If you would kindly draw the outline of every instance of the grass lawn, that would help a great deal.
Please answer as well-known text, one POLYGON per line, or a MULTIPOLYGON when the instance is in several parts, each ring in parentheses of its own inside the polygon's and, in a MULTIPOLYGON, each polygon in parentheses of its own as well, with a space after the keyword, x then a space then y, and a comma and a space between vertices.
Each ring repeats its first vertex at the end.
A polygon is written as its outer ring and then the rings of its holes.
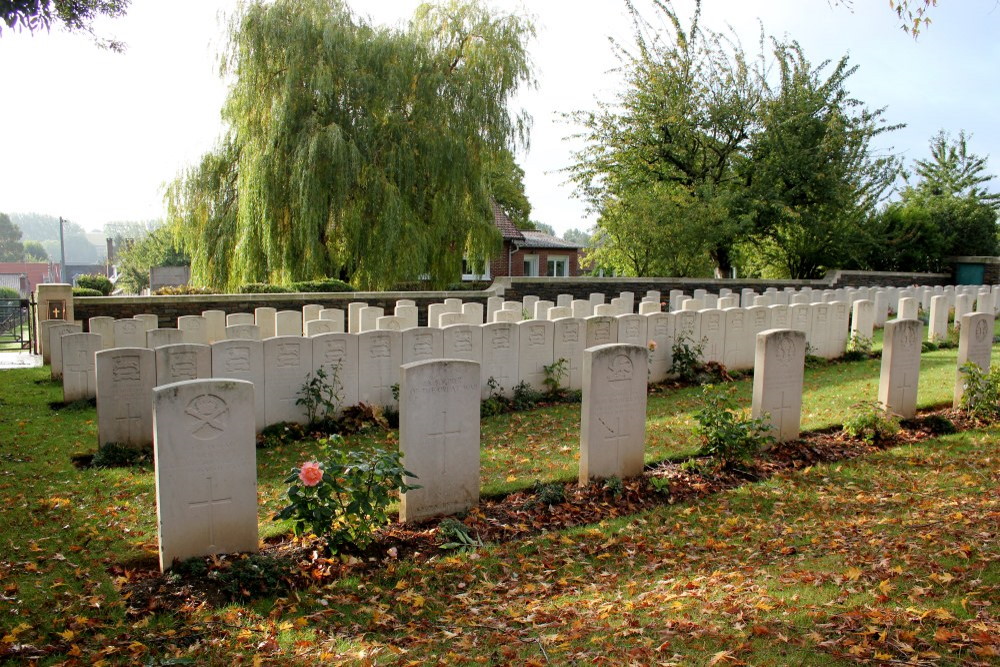
MULTIPOLYGON (((538 664, 846 664, 852 660, 987 665, 996 660, 1000 590, 1000 447, 995 428, 964 432, 750 484, 694 502, 665 506, 637 515, 456 554, 447 551, 430 558, 392 560, 295 594, 217 608, 199 607, 132 617, 119 587, 156 557, 155 496, 152 468, 76 470, 69 457, 96 445, 96 416, 93 408, 52 410, 62 393, 45 368, 0 371, 0 609, 0 660, 124 664, 170 664, 169 659, 188 658, 195 664, 435 663, 538 664)), ((483 492, 491 496, 529 487, 536 481, 575 480, 580 406, 561 405, 483 420, 483 492)), ((818 429, 841 423, 859 402, 876 399, 879 360, 809 367, 803 406, 803 428, 818 429)), ((690 454, 698 447, 691 430, 701 390, 692 388, 659 392, 649 398, 646 457, 649 462, 690 454)), ((261 536, 283 535, 288 527, 268 520, 282 504, 287 469, 314 455, 315 444, 304 442, 258 452, 261 536)), ((918 405, 950 404, 955 372, 955 349, 923 354, 918 405)), ((396 445, 395 431, 351 439, 351 446, 396 445)), ((741 404, 750 405, 751 379, 735 383, 741 404)))

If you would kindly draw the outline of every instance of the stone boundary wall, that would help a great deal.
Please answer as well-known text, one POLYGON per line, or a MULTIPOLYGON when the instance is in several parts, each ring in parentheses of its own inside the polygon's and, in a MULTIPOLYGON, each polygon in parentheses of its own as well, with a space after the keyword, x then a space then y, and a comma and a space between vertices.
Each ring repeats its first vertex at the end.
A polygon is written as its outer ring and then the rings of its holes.
POLYGON ((176 328, 176 318, 185 315, 201 315, 203 311, 217 309, 232 313, 246 312, 252 314, 257 307, 271 307, 277 310, 300 310, 305 304, 318 304, 326 308, 338 308, 346 311, 350 302, 365 302, 369 305, 383 308, 391 315, 398 299, 413 299, 419 309, 419 325, 427 326, 427 305, 441 302, 446 298, 460 298, 464 302, 476 302, 485 305, 494 292, 486 291, 411 292, 340 292, 253 294, 78 297, 73 298, 75 318, 85 322, 91 317, 108 316, 117 319, 130 318, 143 313, 157 314, 160 328, 176 328))
POLYGON ((696 289, 703 289, 716 294, 720 288, 728 288, 738 295, 743 288, 752 289, 761 294, 770 286, 781 290, 786 287, 824 289, 834 289, 840 287, 905 287, 915 285, 952 285, 952 275, 943 273, 904 273, 837 270, 829 272, 823 279, 809 280, 712 279, 706 278, 642 278, 628 277, 548 278, 540 277, 518 278, 497 278, 492 287, 507 300, 520 300, 527 295, 535 295, 542 299, 556 301, 558 294, 571 294, 577 299, 586 299, 590 293, 603 293, 607 295, 616 295, 622 292, 633 292, 638 300, 649 290, 659 290, 663 296, 675 289, 691 294, 696 289))

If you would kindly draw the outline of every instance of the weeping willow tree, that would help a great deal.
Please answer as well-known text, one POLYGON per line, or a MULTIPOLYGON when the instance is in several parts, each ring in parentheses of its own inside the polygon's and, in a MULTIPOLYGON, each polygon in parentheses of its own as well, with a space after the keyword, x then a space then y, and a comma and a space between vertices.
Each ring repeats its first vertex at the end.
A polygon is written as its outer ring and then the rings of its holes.
POLYGON ((436 285, 459 279, 463 254, 478 262, 499 248, 499 236, 493 226, 489 200, 507 170, 494 168, 514 147, 526 145, 529 117, 508 107, 518 87, 534 83, 525 45, 534 30, 524 17, 495 14, 476 4, 421 5, 406 29, 378 27, 357 16, 338 0, 257 0, 244 5, 233 21, 222 73, 234 79, 222 114, 229 127, 216 148, 168 187, 167 208, 191 255, 193 278, 201 283, 228 289, 247 282, 286 282, 337 275, 363 288, 382 289, 400 281, 428 275, 436 285))

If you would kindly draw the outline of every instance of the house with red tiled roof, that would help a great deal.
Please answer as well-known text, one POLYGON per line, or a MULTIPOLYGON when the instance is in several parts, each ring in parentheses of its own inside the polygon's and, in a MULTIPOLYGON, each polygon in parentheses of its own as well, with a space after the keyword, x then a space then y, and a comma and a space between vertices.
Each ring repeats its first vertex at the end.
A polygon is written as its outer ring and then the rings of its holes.
POLYGON ((489 279, 500 276, 533 276, 568 277, 580 275, 579 260, 580 246, 539 231, 517 229, 509 217, 496 202, 491 202, 494 224, 500 232, 503 240, 502 251, 490 260, 488 268, 488 275, 478 276, 463 272, 463 279, 489 279))
POLYGON ((26 294, 30 294, 39 283, 60 283, 60 264, 50 262, 23 262, 0 262, 0 274, 15 275, 25 278, 26 284, 26 294))

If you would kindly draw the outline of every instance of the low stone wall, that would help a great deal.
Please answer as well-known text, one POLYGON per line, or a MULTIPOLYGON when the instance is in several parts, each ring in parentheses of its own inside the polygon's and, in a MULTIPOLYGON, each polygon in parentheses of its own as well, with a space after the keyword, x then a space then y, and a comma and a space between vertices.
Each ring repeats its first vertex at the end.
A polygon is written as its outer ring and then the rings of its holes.
POLYGON ((679 289, 690 295, 696 289, 703 289, 716 294, 720 288, 728 288, 737 294, 746 287, 762 294, 770 286, 781 290, 786 287, 824 289, 833 289, 841 287, 860 287, 887 286, 904 287, 914 285, 946 285, 952 283, 952 274, 877 272, 837 270, 829 272, 823 279, 811 280, 767 280, 743 279, 606 277, 602 278, 557 278, 529 277, 497 278, 493 288, 503 291, 504 298, 510 300, 520 300, 527 295, 534 295, 554 302, 559 294, 571 294, 577 299, 586 299, 590 293, 603 293, 609 297, 625 291, 632 291, 638 300, 649 290, 659 290, 664 297, 669 295, 670 290, 679 289))
POLYGON ((271 307, 277 310, 300 310, 305 304, 319 304, 325 307, 346 310, 350 302, 365 302, 369 305, 384 308, 387 315, 391 315, 398 299, 412 299, 419 308, 419 324, 426 327, 427 306, 432 303, 440 303, 446 298, 459 298, 466 302, 476 302, 485 305, 489 296, 494 294, 490 291, 449 291, 445 292, 362 292, 196 295, 79 297, 73 298, 75 319, 85 322, 91 317, 107 316, 119 319, 146 313, 158 315, 160 327, 175 328, 177 317, 185 315, 199 315, 206 310, 224 310, 227 314, 244 312, 251 313, 258 307, 271 307))

